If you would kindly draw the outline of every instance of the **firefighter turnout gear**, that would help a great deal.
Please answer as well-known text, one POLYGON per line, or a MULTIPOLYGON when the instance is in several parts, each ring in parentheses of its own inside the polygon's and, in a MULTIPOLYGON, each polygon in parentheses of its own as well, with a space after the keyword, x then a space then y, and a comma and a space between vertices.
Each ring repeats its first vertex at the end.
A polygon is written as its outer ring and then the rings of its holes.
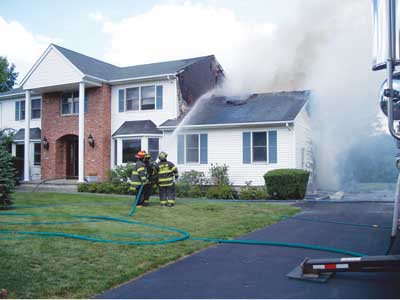
POLYGON ((174 177, 177 178, 178 176, 178 171, 176 166, 171 162, 166 160, 166 155, 164 152, 160 152, 160 157, 164 157, 159 162, 156 166, 156 170, 158 175, 158 181, 160 197, 160 203, 162 206, 166 205, 170 206, 174 206, 175 202, 175 188, 174 177), (165 156, 162 156, 161 154, 165 154, 165 156))
MULTIPOLYGON (((147 186, 149 182, 147 176, 147 169, 145 165, 142 157, 142 159, 138 159, 133 168, 131 180, 131 188, 132 190, 136 189, 136 195, 138 194, 141 185, 144 185, 141 196, 138 202, 138 206, 143 205, 145 197, 146 192, 146 186, 147 186)), ((136 155, 138 156, 140 152, 136 155)))
POLYGON ((157 174, 156 173, 156 168, 154 164, 151 160, 151 155, 149 154, 145 154, 144 160, 144 164, 146 168, 146 175, 148 182, 149 183, 144 186, 144 206, 148 206, 149 204, 149 199, 152 193, 153 187, 156 183, 157 174))

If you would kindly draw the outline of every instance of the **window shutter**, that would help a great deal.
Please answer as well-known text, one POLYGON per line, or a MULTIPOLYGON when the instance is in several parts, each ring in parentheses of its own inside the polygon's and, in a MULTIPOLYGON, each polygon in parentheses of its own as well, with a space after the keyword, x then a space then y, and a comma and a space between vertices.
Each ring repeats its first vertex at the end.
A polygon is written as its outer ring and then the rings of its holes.
POLYGON ((124 98, 125 90, 122 89, 118 91, 119 97, 119 110, 117 111, 121 112, 124 112, 124 98))
POLYGON ((163 86, 161 85, 156 87, 156 109, 159 110, 163 109, 163 86))
POLYGON ((84 102, 84 112, 87 113, 88 113, 88 95, 85 95, 84 102))
POLYGON ((200 164, 208 164, 208 134, 200 134, 200 164))
POLYGON ((268 138, 269 156, 269 163, 277 163, 277 131, 269 131, 268 134, 268 138))
POLYGON ((251 162, 251 137, 250 132, 243 132, 243 164, 250 164, 251 162))
POLYGON ((20 103, 21 102, 17 101, 15 103, 15 119, 16 121, 20 120, 20 103))
POLYGON ((118 152, 118 142, 116 138, 114 141, 114 166, 118 165, 117 164, 118 152))
POLYGON ((178 143, 177 147, 178 147, 177 151, 178 157, 178 164, 184 164, 184 135, 178 135, 178 143))

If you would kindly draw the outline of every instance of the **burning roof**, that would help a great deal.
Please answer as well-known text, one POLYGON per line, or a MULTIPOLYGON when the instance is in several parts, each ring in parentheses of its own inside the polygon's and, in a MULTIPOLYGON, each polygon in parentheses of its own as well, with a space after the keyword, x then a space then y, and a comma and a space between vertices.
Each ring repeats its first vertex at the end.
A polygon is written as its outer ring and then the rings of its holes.
MULTIPOLYGON (((195 110, 188 119, 184 121, 186 125, 202 125, 225 124, 250 123, 287 122, 293 121, 297 115, 306 103, 310 95, 310 91, 292 91, 288 92, 265 93, 253 94, 247 96, 218 96, 214 95, 208 98, 204 99, 193 108, 195 110)), ((159 126, 162 127, 175 127, 182 121, 178 119, 170 119, 159 126)))

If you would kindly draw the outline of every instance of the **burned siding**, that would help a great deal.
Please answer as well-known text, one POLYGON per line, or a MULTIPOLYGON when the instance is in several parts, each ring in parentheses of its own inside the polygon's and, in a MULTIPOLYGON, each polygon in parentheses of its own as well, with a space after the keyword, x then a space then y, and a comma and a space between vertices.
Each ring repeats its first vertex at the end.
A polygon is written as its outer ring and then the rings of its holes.
POLYGON ((180 113, 185 113, 195 102, 203 94, 212 89, 222 82, 224 78, 224 74, 222 68, 213 55, 211 55, 197 62, 196 62, 182 70, 178 75, 179 87, 182 100, 180 104, 180 113))

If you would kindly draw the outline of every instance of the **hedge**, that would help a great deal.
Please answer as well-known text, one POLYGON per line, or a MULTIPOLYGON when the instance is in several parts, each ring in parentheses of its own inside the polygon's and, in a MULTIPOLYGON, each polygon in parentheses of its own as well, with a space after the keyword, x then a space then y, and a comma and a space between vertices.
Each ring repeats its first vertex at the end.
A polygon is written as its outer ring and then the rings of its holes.
POLYGON ((296 169, 278 169, 267 172, 264 176, 264 178, 268 193, 272 198, 277 199, 302 199, 305 197, 309 176, 309 172, 304 170, 296 169))

